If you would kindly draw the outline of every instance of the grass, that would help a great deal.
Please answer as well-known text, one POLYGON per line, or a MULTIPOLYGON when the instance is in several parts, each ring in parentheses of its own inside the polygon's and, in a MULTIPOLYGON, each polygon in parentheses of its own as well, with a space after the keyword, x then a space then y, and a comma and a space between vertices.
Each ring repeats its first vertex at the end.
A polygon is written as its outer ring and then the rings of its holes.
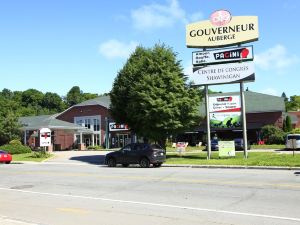
POLYGON ((251 145, 251 149, 284 149, 285 147, 285 145, 271 144, 273 145, 251 145))
POLYGON ((167 153, 167 159, 166 164, 183 164, 206 165, 231 165, 254 166, 277 166, 296 167, 300 167, 300 155, 298 151, 293 157, 293 154, 283 154, 268 152, 248 152, 248 159, 244 159, 244 156, 242 152, 236 153, 236 157, 232 158, 219 158, 218 152, 213 152, 210 160, 207 160, 207 155, 206 151, 201 153, 186 153, 181 157, 175 153, 167 153))
POLYGON ((28 161, 41 162, 46 159, 50 157, 52 157, 52 155, 50 154, 48 154, 41 156, 38 155, 34 152, 30 153, 16 154, 15 153, 12 157, 14 162, 15 161, 28 161))

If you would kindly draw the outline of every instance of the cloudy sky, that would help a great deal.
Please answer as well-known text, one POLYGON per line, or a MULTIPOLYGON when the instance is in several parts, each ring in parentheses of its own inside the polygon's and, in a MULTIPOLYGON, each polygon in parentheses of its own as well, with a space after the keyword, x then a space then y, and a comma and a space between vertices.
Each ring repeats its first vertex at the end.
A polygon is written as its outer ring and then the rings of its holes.
MULTIPOLYGON (((252 15, 257 15, 259 19, 260 40, 253 43, 255 59, 256 81, 245 85, 249 90, 271 94, 280 96, 283 91, 289 96, 294 95, 300 95, 300 68, 299 19, 300 1, 288 0, 255 0, 247 1, 225 0, 134 0, 130 1, 112 0, 108 1, 88 0, 51 0, 46 1, 32 0, 12 0, 2 1, 0 9, 0 89, 7 88, 13 90, 25 90, 29 88, 35 88, 44 92, 49 91, 65 95, 72 86, 79 85, 84 92, 103 93, 110 91, 113 82, 118 72, 122 67, 131 52, 139 45, 150 47, 159 42, 164 43, 173 48, 178 54, 178 59, 182 61, 182 65, 187 73, 191 67, 191 55, 196 49, 185 48, 185 25, 189 23, 208 19, 212 12, 219 9, 228 9, 233 16, 252 15)), ((233 85, 211 86, 215 91, 239 91, 239 85, 233 85)))

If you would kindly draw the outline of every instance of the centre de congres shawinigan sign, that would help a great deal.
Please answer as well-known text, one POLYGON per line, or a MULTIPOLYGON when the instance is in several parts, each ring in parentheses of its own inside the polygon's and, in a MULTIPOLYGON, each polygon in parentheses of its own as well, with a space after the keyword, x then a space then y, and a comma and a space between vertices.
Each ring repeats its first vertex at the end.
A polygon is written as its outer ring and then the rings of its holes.
POLYGON ((186 27, 186 43, 187 47, 199 47, 206 48, 221 47, 233 45, 239 43, 243 43, 250 42, 258 40, 259 35, 258 26, 258 16, 238 16, 232 17, 227 15, 227 17, 220 15, 215 16, 213 19, 189 24, 186 27), (218 19, 220 21, 224 20, 225 22, 221 23, 217 23, 218 19))

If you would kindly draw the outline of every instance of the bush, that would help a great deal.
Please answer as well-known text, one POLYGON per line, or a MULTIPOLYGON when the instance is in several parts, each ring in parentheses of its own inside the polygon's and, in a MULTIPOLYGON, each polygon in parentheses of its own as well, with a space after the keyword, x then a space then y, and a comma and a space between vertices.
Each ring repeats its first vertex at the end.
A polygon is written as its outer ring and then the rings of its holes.
POLYGON ((36 151, 38 152, 34 152, 32 156, 34 158, 48 158, 52 155, 50 153, 43 151, 36 151))
POLYGON ((0 147, 0 149, 6 151, 11 154, 18 154, 27 153, 31 153, 31 149, 27 146, 22 145, 10 144, 6 144, 8 145, 4 145, 0 147))
POLYGON ((292 130, 291 133, 296 134, 300 134, 300 128, 296 128, 292 130))
POLYGON ((98 150, 105 149, 101 146, 97 145, 93 146, 88 146, 87 149, 92 150, 98 150))
POLYGON ((262 128, 261 133, 262 131, 262 137, 264 141, 265 139, 266 144, 284 144, 285 142, 286 133, 284 132, 279 128, 273 125, 267 125, 263 127, 262 128))
POLYGON ((21 141, 16 139, 14 140, 12 140, 8 143, 11 145, 22 145, 21 141))

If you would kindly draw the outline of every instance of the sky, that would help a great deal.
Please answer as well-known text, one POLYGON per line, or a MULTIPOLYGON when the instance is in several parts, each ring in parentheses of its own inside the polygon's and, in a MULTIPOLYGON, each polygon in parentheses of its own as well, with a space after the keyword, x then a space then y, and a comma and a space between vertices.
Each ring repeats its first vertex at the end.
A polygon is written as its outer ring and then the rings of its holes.
MULTIPOLYGON (((114 0, 107 1, 91 0, 44 0, 12 0, 8 1, 0 0, 0 90, 7 88, 13 91, 23 91, 30 88, 34 88, 43 92, 55 92, 64 97, 73 86, 79 86, 83 92, 103 94, 110 91, 115 77, 137 45, 152 47, 157 43, 164 43, 172 48, 177 53, 186 74, 191 69, 192 59, 192 52, 200 49, 187 48, 185 44, 185 28, 186 24, 203 20, 208 20, 211 13, 220 9, 225 9, 231 12, 231 16, 258 16, 259 24, 259 40, 253 43, 256 81, 244 84, 249 90, 279 96, 284 92, 287 96, 300 95, 300 65, 299 22, 300 1, 290 0, 253 0, 249 1, 225 0, 135 0, 128 1, 114 0)), ((210 86, 213 91, 239 91, 239 84, 210 86)))

